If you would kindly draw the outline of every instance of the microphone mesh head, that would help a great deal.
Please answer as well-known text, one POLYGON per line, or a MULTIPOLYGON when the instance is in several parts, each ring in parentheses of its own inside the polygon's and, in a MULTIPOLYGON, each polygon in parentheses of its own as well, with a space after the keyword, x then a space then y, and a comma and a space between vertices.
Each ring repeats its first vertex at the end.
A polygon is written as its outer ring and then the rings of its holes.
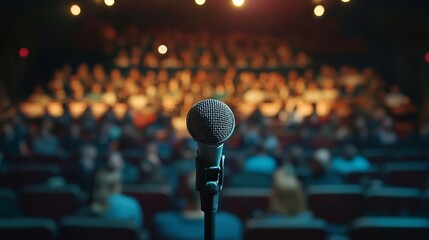
POLYGON ((227 140, 232 135, 235 125, 235 119, 232 110, 224 103, 218 100, 212 99, 206 99, 195 104, 188 113, 186 122, 188 130, 191 136, 198 142, 211 145, 220 144, 227 140))

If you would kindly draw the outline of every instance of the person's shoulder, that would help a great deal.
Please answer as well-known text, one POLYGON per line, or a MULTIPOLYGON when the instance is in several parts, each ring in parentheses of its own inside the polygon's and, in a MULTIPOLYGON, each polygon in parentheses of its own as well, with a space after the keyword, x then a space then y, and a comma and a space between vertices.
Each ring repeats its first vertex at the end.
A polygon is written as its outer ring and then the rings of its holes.
POLYGON ((230 213, 221 211, 217 213, 216 219, 217 219, 224 224, 227 225, 231 223, 241 224, 241 223, 240 219, 236 216, 230 213))

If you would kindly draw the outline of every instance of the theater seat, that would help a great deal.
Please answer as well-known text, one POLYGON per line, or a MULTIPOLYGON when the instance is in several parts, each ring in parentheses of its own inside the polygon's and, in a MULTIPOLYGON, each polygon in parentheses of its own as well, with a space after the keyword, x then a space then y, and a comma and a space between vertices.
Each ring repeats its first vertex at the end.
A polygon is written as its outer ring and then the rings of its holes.
POLYGON ((6 219, 0 219, 0 238, 7 240, 52 240, 57 239, 57 227, 55 223, 51 220, 43 218, 10 218, 6 219))
POLYGON ((25 164, 20 165, 13 165, 8 168, 7 175, 9 181, 9 185, 13 188, 19 188, 24 187, 30 185, 42 184, 52 177, 60 175, 60 170, 57 166, 51 165, 26 164, 25 164))
POLYGON ((4 218, 17 217, 21 215, 17 201, 17 199, 16 195, 12 190, 4 188, 0 188, 0 218, 4 218))
POLYGON ((367 204, 367 213, 374 215, 398 216, 399 215, 415 215, 419 212, 421 204, 421 191, 417 189, 388 187, 378 187, 369 189, 366 194, 367 204))
POLYGON ((323 240, 327 239, 326 224, 322 221, 318 220, 302 221, 297 221, 285 219, 261 219, 259 220, 251 220, 246 223, 244 237, 245 240, 263 240, 267 239, 274 240, 281 240, 285 239, 292 240, 323 240))
POLYGON ((146 226, 151 225, 154 215, 159 212, 169 210, 171 209, 171 198, 172 194, 171 190, 169 186, 159 185, 125 185, 123 191, 124 194, 134 197, 139 203, 143 212, 144 216, 144 223, 146 226))
POLYGON ((119 239, 134 240, 138 240, 139 238, 135 224, 132 222, 113 220, 109 219, 91 218, 81 217, 68 217, 61 220, 60 224, 61 234, 61 240, 93 240, 97 239, 104 240, 115 240, 119 239))
POLYGON ((243 220, 251 219, 257 211, 266 211, 268 208, 270 189, 256 188, 226 188, 222 190, 221 195, 220 208, 224 210, 234 214, 243 220))
POLYGON ((425 240, 429 239, 429 223, 428 219, 420 218, 394 217, 366 217, 357 220, 353 223, 352 228, 350 232, 350 236, 351 240, 378 240, 382 239, 391 240, 425 240))
POLYGON ((308 200, 309 207, 316 217, 323 219, 332 224, 346 224, 359 217, 363 212, 363 202, 364 204, 363 188, 359 185, 320 185, 318 186, 311 186, 307 188, 308 200))
POLYGON ((30 216, 45 217, 57 220, 65 216, 76 214, 78 209, 84 198, 83 194, 77 186, 72 185, 61 187, 49 187, 41 185, 25 188, 20 195, 20 204, 23 215, 30 216))
POLYGON ((397 162, 393 163, 389 163, 384 166, 384 180, 386 184, 391 186, 406 187, 418 188, 423 189, 427 186, 427 182, 429 175, 429 164, 422 162, 397 162))

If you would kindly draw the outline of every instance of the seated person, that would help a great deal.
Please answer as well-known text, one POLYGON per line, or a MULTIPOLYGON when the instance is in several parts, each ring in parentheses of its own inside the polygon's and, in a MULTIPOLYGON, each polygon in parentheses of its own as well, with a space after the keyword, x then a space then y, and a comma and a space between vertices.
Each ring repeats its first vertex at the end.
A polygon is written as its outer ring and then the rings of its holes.
POLYGON ((132 221, 140 228, 143 224, 143 218, 142 211, 138 202, 133 198, 125 195, 121 193, 122 189, 121 174, 119 171, 109 168, 102 168, 96 174, 94 190, 93 191, 92 202, 89 208, 81 213, 84 215, 94 216, 109 219, 132 221))
POLYGON ((275 159, 267 154, 266 154, 265 150, 263 146, 258 146, 254 155, 252 155, 245 160, 244 167, 243 171, 247 172, 260 173, 271 174, 275 171, 277 167, 277 163, 275 159))
POLYGON ((331 167, 332 158, 331 154, 329 150, 324 148, 320 148, 315 151, 312 159, 310 162, 310 166, 311 174, 305 181, 306 185, 329 184, 341 184, 343 181, 341 177, 337 173, 332 171, 332 165, 331 167))
MULTIPOLYGON (((187 200, 186 208, 182 211, 161 212, 155 215, 154 231, 155 239, 160 239, 164 240, 175 239, 199 240, 204 238, 204 214, 200 209, 200 204, 199 193, 195 189, 195 174, 191 174, 188 179, 187 200)), ((225 212, 217 212, 215 223, 216 228, 215 233, 216 239, 223 240, 237 240, 242 239, 242 225, 239 219, 235 216, 225 212)))
POLYGON ((307 209, 307 206, 304 192, 300 182, 294 175, 291 167, 287 166, 277 170, 274 174, 273 178, 273 182, 272 191, 269 200, 269 211, 267 217, 274 219, 278 218, 282 219, 286 218, 295 220, 299 221, 303 221, 312 220, 313 216, 311 212, 307 209))
POLYGON ((355 172, 369 171, 371 167, 371 166, 368 160, 364 157, 359 155, 357 147, 351 144, 347 144, 343 149, 342 156, 338 156, 333 159, 332 164, 332 170, 340 174, 347 174, 355 172))

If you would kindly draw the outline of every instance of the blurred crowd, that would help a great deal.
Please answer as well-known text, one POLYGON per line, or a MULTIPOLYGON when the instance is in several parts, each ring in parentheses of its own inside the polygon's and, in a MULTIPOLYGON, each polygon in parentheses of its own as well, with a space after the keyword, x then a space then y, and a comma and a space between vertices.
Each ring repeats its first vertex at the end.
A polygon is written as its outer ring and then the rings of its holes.
MULTIPOLYGON (((417 108, 395 83, 389 85, 371 68, 359 69, 349 66, 337 68, 326 65, 316 65, 307 53, 295 49, 282 39, 236 34, 217 36, 207 33, 187 34, 177 31, 168 31, 155 34, 141 33, 132 28, 119 37, 114 29, 107 28, 101 48, 109 54, 112 64, 97 64, 93 66, 81 62, 75 69, 68 65, 54 71, 52 78, 46 86, 37 86, 33 94, 20 105, 5 109, 0 140, 0 168, 22 163, 48 163, 60 166, 62 173, 61 182, 76 184, 92 198, 92 203, 84 212, 101 213, 104 217, 133 218, 141 227, 144 217, 132 213, 143 211, 133 200, 121 195, 121 184, 158 184, 169 185, 175 193, 180 193, 181 179, 195 171, 194 158, 197 146, 186 132, 185 123, 186 114, 193 104, 205 98, 213 98, 226 102, 236 114, 237 127, 233 136, 226 144, 227 186, 240 187, 253 184, 272 189, 269 207, 263 215, 272 217, 287 216, 299 219, 310 219, 314 217, 306 204, 304 186, 323 184, 346 184, 348 174, 359 172, 372 172, 375 164, 370 160, 369 150, 396 151, 402 149, 418 149, 424 157, 429 143, 429 103, 417 108), (245 173, 269 175, 268 183, 243 181, 235 177, 245 173), (167 46, 168 50, 164 55, 157 51, 160 44, 167 46), (122 214, 113 209, 116 205, 127 205, 122 214)), ((198 207, 190 191, 182 207, 185 218, 202 218, 198 213, 189 211, 198 207)), ((241 228, 240 220, 230 216, 225 216, 230 226, 241 228)), ((175 216, 158 215, 159 228, 175 216)), ((239 239, 241 230, 237 230, 229 239, 239 239)), ((167 234, 166 229, 158 232, 167 234)), ((365 177, 365 184, 370 184, 365 177)))

